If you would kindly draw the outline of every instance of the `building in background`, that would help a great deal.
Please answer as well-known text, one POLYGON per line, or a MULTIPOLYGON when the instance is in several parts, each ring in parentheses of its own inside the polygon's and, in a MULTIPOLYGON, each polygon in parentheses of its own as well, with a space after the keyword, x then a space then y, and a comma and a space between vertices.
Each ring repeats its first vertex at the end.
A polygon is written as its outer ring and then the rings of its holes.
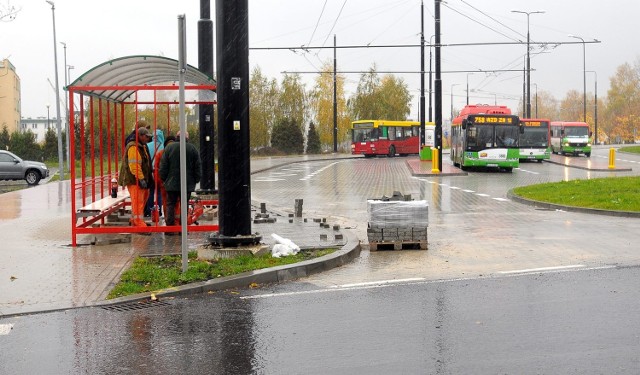
POLYGON ((45 117, 39 117, 35 119, 28 118, 20 120, 20 131, 24 132, 31 131, 35 135, 35 139, 36 143, 43 143, 45 140, 45 136, 49 128, 53 129, 57 137, 57 122, 56 118, 52 118, 48 119, 45 117))
POLYGON ((0 60, 0 132, 5 124, 10 134, 20 128, 21 110, 21 100, 20 79, 17 74, 14 66, 10 63, 8 59, 0 60))

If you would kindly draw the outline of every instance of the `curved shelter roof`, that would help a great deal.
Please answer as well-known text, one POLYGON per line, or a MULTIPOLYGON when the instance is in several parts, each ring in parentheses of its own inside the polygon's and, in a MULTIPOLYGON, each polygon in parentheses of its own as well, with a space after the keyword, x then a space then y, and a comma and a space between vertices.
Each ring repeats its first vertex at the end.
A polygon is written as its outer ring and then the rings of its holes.
MULTIPOLYGON (((75 81, 68 85, 66 89, 80 94, 97 97, 116 102, 123 102, 131 99, 132 94, 138 90, 155 89, 152 87, 160 87, 177 90, 179 79, 179 61, 161 56, 139 55, 120 57, 97 65, 81 75, 75 81)), ((185 80, 185 89, 189 88, 209 91, 211 94, 210 98, 215 98, 216 81, 193 66, 187 65, 185 80)))

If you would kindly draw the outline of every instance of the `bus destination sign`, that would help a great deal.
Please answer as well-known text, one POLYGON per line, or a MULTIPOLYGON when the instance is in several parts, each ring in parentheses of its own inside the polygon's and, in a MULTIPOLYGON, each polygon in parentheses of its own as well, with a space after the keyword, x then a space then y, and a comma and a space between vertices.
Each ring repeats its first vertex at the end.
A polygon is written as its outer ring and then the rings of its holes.
POLYGON ((485 116, 476 116, 474 120, 475 124, 512 124, 513 122, 513 118, 511 117, 505 117, 485 116))

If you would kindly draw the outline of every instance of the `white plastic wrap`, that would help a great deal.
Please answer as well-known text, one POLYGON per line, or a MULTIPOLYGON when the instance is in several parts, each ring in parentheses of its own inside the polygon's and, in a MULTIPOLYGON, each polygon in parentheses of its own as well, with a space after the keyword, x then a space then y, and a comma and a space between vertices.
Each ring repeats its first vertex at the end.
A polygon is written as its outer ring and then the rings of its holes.
POLYGON ((395 201, 367 200, 367 206, 368 218, 370 228, 427 228, 428 224, 428 203, 426 200, 410 201, 395 201))

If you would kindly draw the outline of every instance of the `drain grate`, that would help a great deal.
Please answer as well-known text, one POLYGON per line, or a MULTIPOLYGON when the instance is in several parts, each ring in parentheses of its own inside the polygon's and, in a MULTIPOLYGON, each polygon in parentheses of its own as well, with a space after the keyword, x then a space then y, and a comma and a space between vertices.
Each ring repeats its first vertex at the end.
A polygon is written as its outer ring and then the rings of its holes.
POLYGON ((166 306, 170 306, 171 304, 167 302, 158 300, 144 300, 146 301, 128 303, 115 305, 106 306, 102 307, 104 310, 125 312, 126 311, 133 311, 156 307, 166 306))

